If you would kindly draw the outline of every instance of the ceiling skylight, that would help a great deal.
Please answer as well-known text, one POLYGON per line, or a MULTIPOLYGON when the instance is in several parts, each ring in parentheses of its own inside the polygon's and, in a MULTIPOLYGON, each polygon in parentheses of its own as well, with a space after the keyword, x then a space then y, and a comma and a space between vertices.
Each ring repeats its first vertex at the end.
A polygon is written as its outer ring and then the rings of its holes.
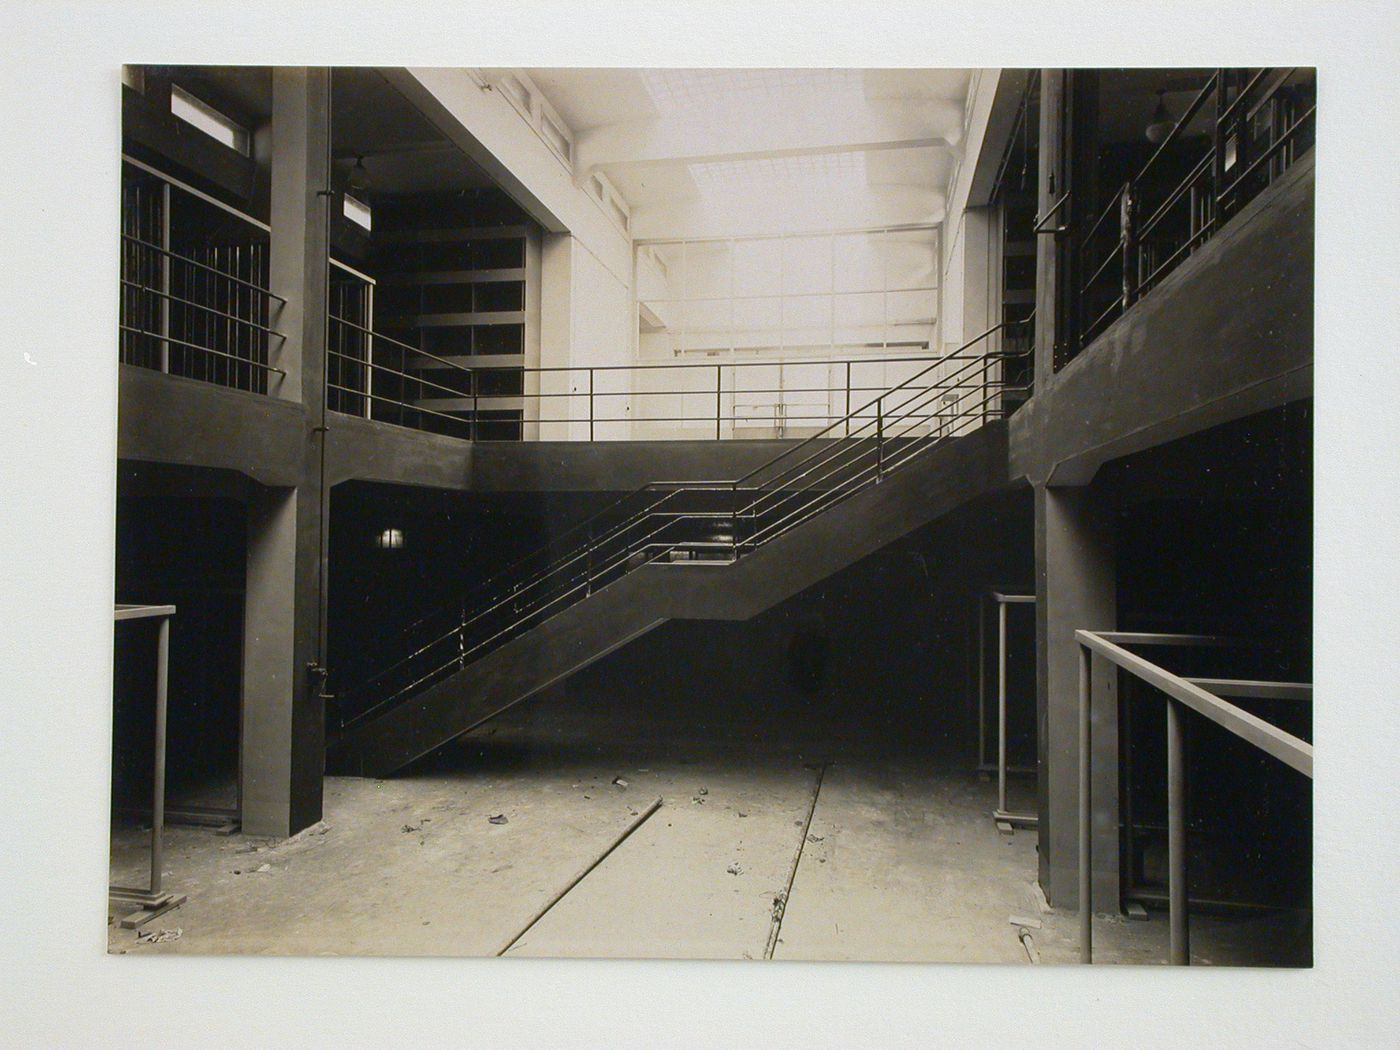
POLYGON ((643 80, 653 100, 660 110, 691 109, 741 97, 751 100, 757 96, 776 101, 795 93, 822 93, 862 89, 862 71, 853 69, 651 69, 642 71, 643 80))
POLYGON ((796 181, 866 185, 865 153, 858 151, 836 153, 809 154, 768 158, 694 163, 688 167, 698 187, 703 190, 721 189, 758 183, 792 182, 796 181))

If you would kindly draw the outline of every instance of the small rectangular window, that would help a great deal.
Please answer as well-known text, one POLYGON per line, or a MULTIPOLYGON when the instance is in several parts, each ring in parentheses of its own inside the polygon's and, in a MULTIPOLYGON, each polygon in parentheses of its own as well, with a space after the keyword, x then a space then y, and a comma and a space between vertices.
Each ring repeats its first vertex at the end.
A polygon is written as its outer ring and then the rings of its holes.
POLYGON ((249 134, 242 126, 178 86, 171 84, 171 113, 245 156, 249 154, 249 134))
POLYGON ((345 217, 361 226, 367 231, 372 230, 372 212, 368 205, 345 193, 343 200, 343 212, 345 217))

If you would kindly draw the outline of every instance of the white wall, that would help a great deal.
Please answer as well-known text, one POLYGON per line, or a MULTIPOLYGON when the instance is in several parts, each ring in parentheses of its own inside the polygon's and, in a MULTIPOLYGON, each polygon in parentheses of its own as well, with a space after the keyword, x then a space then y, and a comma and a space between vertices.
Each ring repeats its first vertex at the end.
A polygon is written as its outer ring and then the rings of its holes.
MULTIPOLYGON (((630 365, 635 359, 635 309, 632 291, 632 241, 598 201, 574 183, 572 173, 498 90, 484 90, 465 69, 416 68, 390 71, 392 80, 544 227, 539 255, 540 274, 539 367, 569 370, 545 374, 527 384, 527 390, 575 396, 545 398, 526 412, 526 437, 547 440, 587 440, 588 434, 587 365, 630 365)), ((596 426, 595 438, 628 438, 633 409, 630 380, 625 374, 596 373, 594 405, 598 416, 620 416, 625 422, 596 426)))

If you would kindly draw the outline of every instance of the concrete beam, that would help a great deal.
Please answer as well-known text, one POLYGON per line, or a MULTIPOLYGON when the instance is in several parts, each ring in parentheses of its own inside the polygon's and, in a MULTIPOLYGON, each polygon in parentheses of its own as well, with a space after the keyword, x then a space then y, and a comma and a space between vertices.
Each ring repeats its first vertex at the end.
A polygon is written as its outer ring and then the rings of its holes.
POLYGON ((290 486, 299 481, 302 463, 301 441, 307 425, 301 403, 222 387, 123 363, 119 369, 118 459, 237 471, 263 485, 290 486))
POLYGON ((601 170, 889 149, 929 147, 953 150, 963 130, 961 106, 946 100, 850 100, 822 106, 734 105, 730 114, 708 112, 704 121, 688 121, 682 118, 650 119, 609 124, 582 133, 576 138, 576 168, 582 177, 601 170))
POLYGON ((350 480, 372 481, 453 490, 464 490, 471 487, 473 444, 461 439, 419 431, 332 412, 327 418, 325 483, 328 487, 350 480))
POLYGON ((1313 158, 1301 160, 1058 373, 1037 367, 1035 397, 1010 420, 1012 474, 1056 485, 1086 484, 1104 463, 1251 414, 1311 396, 1313 387, 1313 158))

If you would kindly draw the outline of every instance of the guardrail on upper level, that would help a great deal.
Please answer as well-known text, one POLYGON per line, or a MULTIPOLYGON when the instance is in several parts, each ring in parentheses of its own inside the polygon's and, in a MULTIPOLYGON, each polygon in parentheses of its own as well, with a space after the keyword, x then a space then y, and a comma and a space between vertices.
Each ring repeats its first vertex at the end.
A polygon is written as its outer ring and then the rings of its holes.
MULTIPOLYGON (((475 368, 437 355, 332 312, 328 345, 328 403, 331 410, 468 439, 613 440, 705 440, 806 437, 836 427, 843 437, 875 424, 879 399, 865 402, 915 376, 960 373, 965 381, 942 389, 946 399, 920 419, 921 432, 949 427, 956 416, 965 427, 965 401, 994 385, 998 396, 979 399, 981 420, 1002 412, 1002 364, 1022 353, 876 356, 830 360, 741 361, 504 369, 491 362, 475 368)), ((1009 396, 1025 394, 1020 387, 1006 390, 1009 396)))
POLYGON ((1190 965, 1187 881, 1186 814, 1187 797, 1183 717, 1187 708, 1311 779, 1313 770, 1313 745, 1273 725, 1223 697, 1312 701, 1312 686, 1306 683, 1180 677, 1124 647, 1129 646, 1228 646, 1235 643, 1215 636, 1075 631, 1079 659, 1078 722, 1078 906, 1081 963, 1093 962, 1092 913, 1092 718, 1092 659, 1106 660, 1158 690, 1166 699, 1168 886, 1171 964, 1190 965))
POLYGON ((1086 229, 1062 228, 1072 234, 1077 256, 1077 335, 1055 366, 1063 365, 1159 283, 1311 147, 1315 126, 1315 79, 1313 71, 1293 68, 1218 69, 1207 81, 1142 168, 1113 194, 1086 229), (1214 105, 1206 137, 1197 154, 1185 149, 1188 128, 1210 103, 1214 105), (1185 177, 1175 175, 1184 165, 1185 177))
POLYGON ((125 158, 122 198, 119 337, 119 358, 121 362, 245 391, 267 393, 271 377, 286 374, 270 363, 270 351, 285 338, 272 324, 285 300, 268 290, 268 226, 131 158, 125 158))

